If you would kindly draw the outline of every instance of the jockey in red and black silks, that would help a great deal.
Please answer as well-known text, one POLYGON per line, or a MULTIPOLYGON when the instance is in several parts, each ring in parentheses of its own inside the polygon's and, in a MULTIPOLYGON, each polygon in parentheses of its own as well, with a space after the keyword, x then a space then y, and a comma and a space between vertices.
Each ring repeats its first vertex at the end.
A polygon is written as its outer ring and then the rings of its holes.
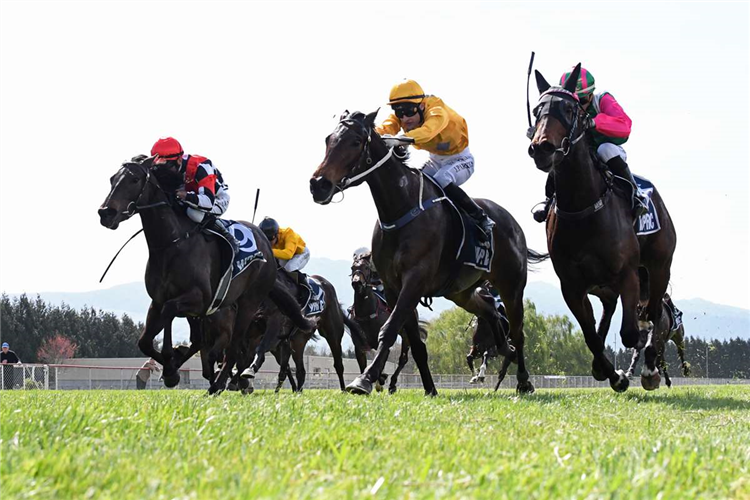
MULTIPOLYGON (((203 222, 206 216, 220 217, 227 209, 230 199, 228 189, 219 170, 213 166, 211 160, 203 156, 185 154, 179 142, 170 136, 158 140, 151 149, 151 154, 154 158, 153 165, 157 168, 178 176, 181 185, 175 191, 177 198, 186 205, 186 214, 193 221, 199 223, 203 222)), ((211 227, 225 237, 237 252, 238 244, 235 238, 220 222, 216 221, 211 227)))

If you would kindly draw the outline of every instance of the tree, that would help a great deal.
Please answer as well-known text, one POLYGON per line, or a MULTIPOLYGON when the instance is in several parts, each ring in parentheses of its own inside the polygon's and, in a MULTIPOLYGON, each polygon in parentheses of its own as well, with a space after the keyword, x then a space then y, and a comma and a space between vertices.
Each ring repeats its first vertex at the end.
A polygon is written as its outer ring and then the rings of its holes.
POLYGON ((77 345, 63 335, 57 334, 55 336, 45 339, 42 343, 37 352, 37 359, 43 363, 54 364, 59 364, 64 360, 74 357, 77 349, 77 345))

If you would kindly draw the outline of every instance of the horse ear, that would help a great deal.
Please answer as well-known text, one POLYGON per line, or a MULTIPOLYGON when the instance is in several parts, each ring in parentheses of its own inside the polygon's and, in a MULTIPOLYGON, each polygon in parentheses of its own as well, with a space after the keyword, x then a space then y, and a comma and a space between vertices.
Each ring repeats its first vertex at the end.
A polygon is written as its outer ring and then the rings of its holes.
POLYGON ((365 120, 365 124, 369 127, 373 127, 374 125, 375 119, 378 113, 380 108, 379 108, 372 112, 368 114, 367 113, 365 120))
POLYGON ((540 94, 545 92, 549 89, 551 85, 549 84, 538 70, 535 70, 535 76, 537 84, 538 89, 540 93, 540 94))
POLYGON ((340 118, 340 121, 342 121, 348 117, 349 115, 349 111, 347 110, 345 110, 342 114, 340 118))
POLYGON ((569 78, 567 79, 564 87, 567 91, 571 92, 575 92, 576 86, 580 75, 581 65, 580 61, 575 67, 569 78))

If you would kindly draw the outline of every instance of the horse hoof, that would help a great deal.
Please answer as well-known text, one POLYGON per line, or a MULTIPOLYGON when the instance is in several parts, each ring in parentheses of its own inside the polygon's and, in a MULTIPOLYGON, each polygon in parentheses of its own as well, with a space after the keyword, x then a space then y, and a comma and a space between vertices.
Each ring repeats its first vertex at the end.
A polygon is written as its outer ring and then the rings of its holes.
POLYGON ((435 387, 434 387, 430 389, 425 389, 425 396, 428 397, 437 397, 438 395, 438 393, 435 387))
POLYGON ((535 389, 533 385, 530 381, 527 381, 523 382, 519 382, 517 385, 516 392, 520 394, 529 394, 534 393, 535 389))
POLYGON ((628 389, 629 385, 629 380, 626 375, 622 370, 617 370, 616 374, 618 378, 614 381, 610 381, 610 385, 615 392, 624 392, 628 389))
POLYGON ((483 384, 485 381, 485 377, 479 377, 478 382, 483 384))
POLYGON ((357 377, 353 382, 346 386, 346 391, 352 394, 363 395, 369 395, 372 391, 373 386, 370 382, 361 377, 357 377))
POLYGON ((470 379, 469 383, 473 385, 478 384, 478 379, 475 375, 475 377, 472 377, 472 379, 470 379))
POLYGON ((594 379, 598 381, 603 381, 608 379, 603 370, 600 364, 596 359, 592 363, 592 370, 591 372, 594 379))
POLYGON ((388 390, 389 394, 395 394, 397 392, 397 388, 394 386, 390 386, 388 390))
POLYGON ((383 386, 379 381, 375 384, 375 388, 376 392, 382 392, 383 390, 383 386))
POLYGON ((661 377, 657 371, 651 372, 646 368, 644 368, 641 374, 641 384, 644 389, 650 391, 658 389, 660 385, 661 377))
POLYGON ((208 391, 208 395, 216 395, 218 396, 222 391, 222 389, 217 385, 213 384, 209 387, 208 391))
POLYGON ((249 395, 253 393, 254 392, 254 388, 252 387, 242 388, 241 393, 243 395, 249 395))
POLYGON ((250 379, 255 378, 255 374, 254 370, 250 367, 248 367, 240 374, 240 378, 245 379, 250 379))
POLYGON ((176 372, 172 374, 163 374, 164 385, 169 388, 172 388, 178 385, 180 381, 180 376, 179 372, 176 372))
POLYGON ((235 392, 239 390, 239 386, 237 384, 233 383, 230 382, 227 386, 227 389, 225 390, 235 392))

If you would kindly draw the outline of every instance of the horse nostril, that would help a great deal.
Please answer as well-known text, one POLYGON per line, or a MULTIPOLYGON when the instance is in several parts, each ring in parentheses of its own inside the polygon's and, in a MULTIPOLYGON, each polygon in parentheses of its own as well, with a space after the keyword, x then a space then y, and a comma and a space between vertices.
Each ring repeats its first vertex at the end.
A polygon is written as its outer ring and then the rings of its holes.
POLYGON ((528 149, 528 155, 532 158, 534 158, 535 154, 535 148, 534 144, 531 144, 528 149))
POLYGON ((104 219, 113 217, 116 213, 117 212, 113 209, 109 207, 103 207, 98 210, 98 211, 100 218, 104 219))

